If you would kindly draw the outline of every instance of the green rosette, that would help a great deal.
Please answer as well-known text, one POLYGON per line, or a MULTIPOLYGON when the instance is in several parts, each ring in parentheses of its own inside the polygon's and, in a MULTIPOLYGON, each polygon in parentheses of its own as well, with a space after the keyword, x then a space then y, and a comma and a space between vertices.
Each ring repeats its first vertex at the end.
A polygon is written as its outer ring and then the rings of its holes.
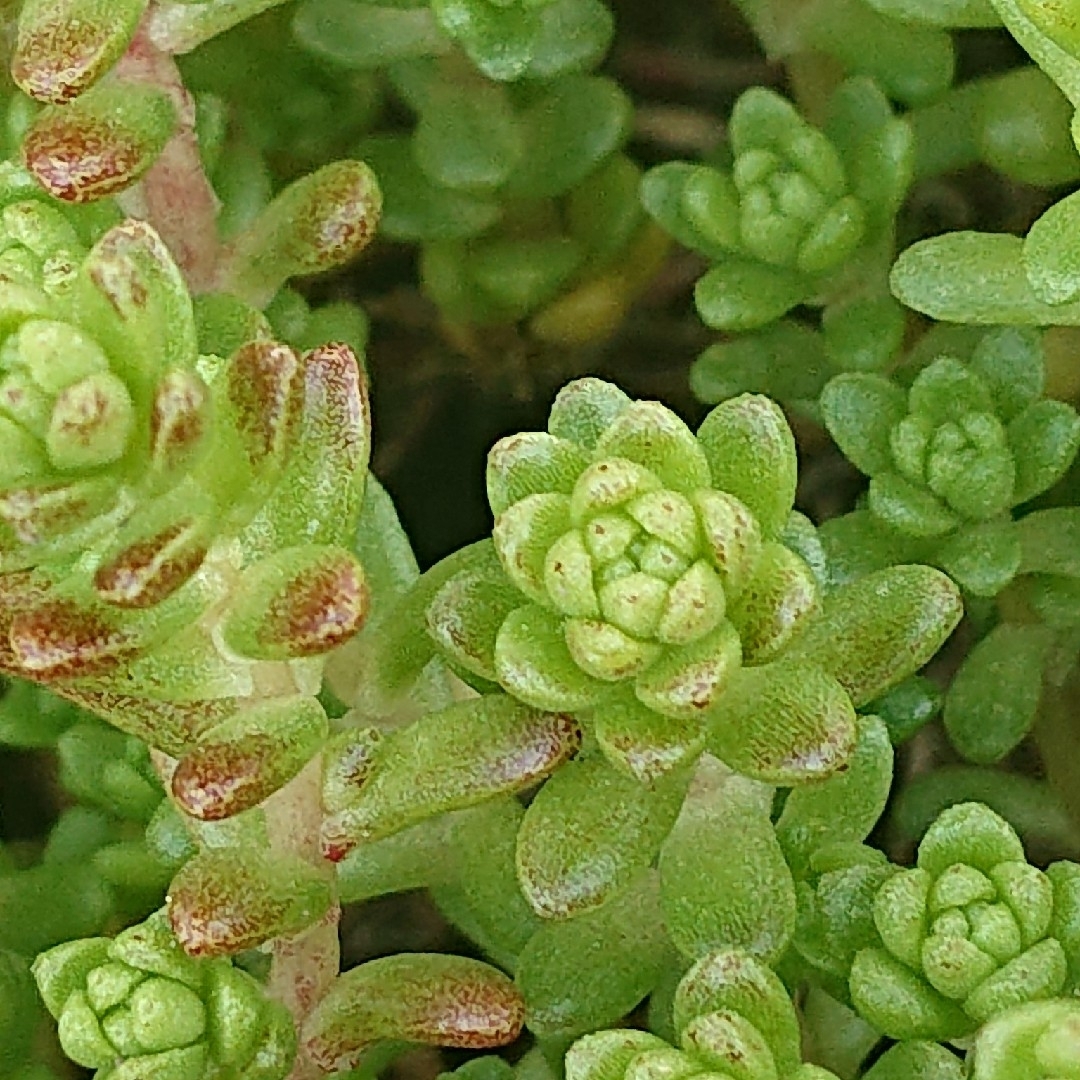
POLYGON ((1045 873, 1028 864, 1020 839, 1008 823, 981 803, 963 803, 945 810, 920 842, 916 867, 889 875, 873 897, 872 918, 879 942, 856 953, 849 981, 851 999, 858 1012, 881 1032, 898 1039, 956 1040, 1016 1006, 1052 999, 1067 989, 1075 941, 1070 914, 1076 907, 1077 875, 1073 864, 1061 863, 1045 873))
POLYGON ((1012 522, 1012 509, 1046 491, 1064 475, 1080 446, 1080 420, 1071 405, 1044 397, 1045 358, 1039 334, 1022 328, 1002 328, 985 332, 967 355, 940 354, 918 372, 909 388, 884 375, 852 372, 837 376, 823 389, 820 404, 825 424, 843 452, 870 480, 865 521, 853 515, 850 528, 835 524, 826 531, 845 547, 885 551, 885 536, 940 565, 967 591, 978 596, 995 596, 1021 569, 1021 544, 1012 522))
POLYGON ((237 1080, 282 1080, 291 1071, 298 1043, 291 1016, 283 1006, 269 1000, 258 982, 226 960, 196 961, 186 955, 171 933, 164 910, 113 938, 88 938, 64 943, 40 955, 32 969, 45 1004, 57 1022, 61 1046, 70 1059, 104 1080, 206 1080, 212 1076, 237 1080))
POLYGON ((827 305, 844 276, 869 271, 882 278, 878 292, 883 298, 886 268, 874 246, 890 237, 892 224, 913 173, 914 141, 909 122, 895 116, 886 96, 870 78, 860 77, 847 80, 832 96, 824 129, 810 124, 788 100, 771 89, 756 86, 742 94, 733 108, 729 128, 732 162, 730 169, 673 161, 651 170, 643 180, 642 199, 647 212, 679 242, 705 256, 713 265, 696 284, 696 309, 707 326, 731 332, 759 330, 801 304, 827 305))
POLYGON ((567 1080, 622 1080, 659 1076, 685 1078, 700 1076, 738 1080, 836 1080, 833 1072, 802 1062, 798 1018, 784 986, 771 970, 744 952, 720 949, 705 956, 688 971, 676 990, 674 1004, 675 1047, 652 1033, 636 1030, 612 1029, 585 1036, 572 1045, 566 1055, 567 1080))

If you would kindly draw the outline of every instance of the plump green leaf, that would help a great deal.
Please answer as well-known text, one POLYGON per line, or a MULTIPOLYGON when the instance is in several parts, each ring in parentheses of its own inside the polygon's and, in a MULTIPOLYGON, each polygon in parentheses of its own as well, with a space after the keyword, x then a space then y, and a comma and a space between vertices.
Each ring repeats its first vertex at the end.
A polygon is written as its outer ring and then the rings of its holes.
POLYGON ((1020 568, 1021 552, 1019 537, 1011 520, 964 528, 948 539, 938 551, 936 561, 963 589, 977 596, 996 596, 1012 579, 1020 568))
POLYGON ((695 302, 699 315, 706 324, 715 329, 734 332, 758 329, 780 318, 807 298, 809 289, 802 277, 794 271, 769 265, 740 256, 728 256, 705 274, 695 286, 695 302))
POLYGON ((962 1060, 957 1055, 938 1043, 921 1041, 909 1041, 897 1044, 880 1057, 865 1075, 864 1080, 910 1080, 914 1077, 924 1080, 963 1080, 965 1074, 962 1060))
POLYGON ((576 1035, 612 1024, 632 1010, 654 988, 670 949, 663 927, 656 873, 645 872, 629 888, 596 910, 583 912, 568 920, 544 923, 521 952, 516 981, 526 1003, 526 1024, 537 1036, 576 1035), (581 962, 584 956, 596 957, 588 963, 581 962))
POLYGON ((572 75, 557 81, 520 115, 520 122, 525 138, 523 154, 507 189, 517 198, 543 198, 562 194, 584 179, 598 166, 618 150, 629 134, 631 114, 630 101, 613 81, 596 76, 572 75))
POLYGON ((821 780, 847 765, 856 745, 855 712, 848 695, 838 681, 813 664, 780 662, 744 668, 735 674, 711 714, 710 751, 739 773, 772 784, 788 786, 821 780))
POLYGON ((846 689, 857 706, 867 703, 920 668, 933 656, 955 628, 964 612, 959 591, 945 575, 925 565, 894 566, 868 575, 835 590, 826 597, 823 613, 808 629, 804 637, 793 646, 790 658, 809 660, 833 675, 846 689))
POLYGON ((598 906, 627 887, 654 859, 680 811, 687 779, 680 775, 666 779, 651 790, 607 763, 603 757, 595 756, 575 761, 562 768, 541 790, 528 809, 519 834, 517 857, 518 875, 524 894, 535 911, 546 919, 565 919, 598 906))
POLYGON ((1080 325, 1080 301, 1051 305, 1041 300, 1032 287, 1022 265, 1023 240, 1011 235, 956 231, 917 243, 902 253, 893 268, 890 279, 893 294, 904 304, 941 321, 990 325, 1001 324, 1033 326, 1080 325))
POLYGON ((852 1000, 858 1012, 880 1031, 895 1039, 921 1039, 936 1040, 955 1039, 967 1034, 977 1026, 957 1004, 930 987, 923 977, 880 948, 867 948, 857 954, 851 971, 850 986, 852 1000))
POLYGON ((699 251, 712 259, 721 259, 740 246, 737 218, 737 195, 729 178, 703 166, 671 160, 648 171, 641 182, 640 194, 641 202, 647 213, 683 246, 699 251), (707 181, 697 181, 698 190, 688 199, 687 191, 691 184, 703 171, 712 174, 707 181))
POLYGON ((726 773, 706 758, 695 779, 695 788, 660 854, 660 870, 664 913, 671 938, 686 957, 697 958, 716 948, 743 948, 767 964, 781 957, 794 931, 796 908, 795 887, 769 820, 770 788, 726 773))
POLYGON ((1035 720, 1043 687, 1044 668, 1052 637, 1045 627, 1003 623, 995 628, 969 652, 950 687, 945 701, 944 722, 952 744, 967 760, 982 764, 996 763, 1013 750, 1027 734, 1035 720))
POLYGON ((990 0, 866 0, 870 5, 883 14, 899 20, 950 28, 971 27, 992 27, 1000 25, 1000 20, 990 0))
POLYGON ((846 770, 824 779, 795 788, 789 795, 776 825, 777 837, 793 870, 798 874, 807 866, 814 851, 828 844, 846 842, 861 842, 868 836, 884 810, 891 789, 893 772, 893 752, 888 729, 881 719, 872 716, 858 718, 858 740, 846 770))
POLYGON ((943 536, 960 525, 961 518, 929 491, 896 472, 886 471, 872 477, 868 495, 868 507, 874 516, 900 534, 916 539, 927 539, 943 536))
POLYGON ((450 43, 437 24, 428 7, 381 6, 373 3, 356 3, 351 0, 307 0, 297 7, 293 19, 293 30, 298 41, 311 52, 344 67, 359 69, 375 68, 400 60, 441 54, 449 50, 450 43))
POLYGON ((891 430, 908 413, 907 396, 902 389, 889 379, 869 373, 851 373, 840 375, 830 381, 822 392, 820 403, 823 418, 830 433, 847 458, 865 474, 871 476, 889 471, 894 467, 890 441, 891 430))
POLYGON ((781 401, 793 403, 817 399, 831 372, 821 335, 793 320, 783 319, 759 331, 716 343, 700 354, 690 370, 690 384, 695 396, 703 402, 714 404, 744 392, 765 394, 781 401))
POLYGON ((421 113, 415 136, 414 151, 417 163, 430 180, 449 188, 470 191, 481 191, 499 186, 509 178, 522 156, 522 129, 514 115, 504 89, 496 87, 474 87, 459 89, 448 86, 427 101, 421 113))
POLYGON ((372 136, 360 144, 358 151, 377 175, 385 200, 380 230, 387 238, 412 241, 463 239, 482 233, 497 222, 503 210, 491 194, 446 187, 433 180, 418 166, 410 139, 398 136, 372 136))
POLYGON ((702 423, 697 434, 712 473, 713 486, 738 498, 752 511, 767 539, 775 536, 783 529, 793 506, 798 469, 794 438, 781 410, 775 404, 762 396, 746 394, 722 403, 711 411, 702 423))
POLYGON ((1014 418, 1008 428, 1008 437, 1016 466, 1016 479, 1013 501, 1017 503, 1024 502, 1048 489, 1061 478, 1072 463, 1080 446, 1080 420, 1074 408, 1062 401, 1043 400, 1035 403, 1014 418))
POLYGON ((339 976, 304 1023, 300 1039, 306 1052, 326 1073, 355 1067, 364 1051, 385 1039, 483 1050, 510 1042, 520 1033, 525 1009, 517 990, 505 975, 481 961, 451 955, 415 953, 385 957, 362 964, 339 976))
POLYGON ((1080 248, 1072 241, 1080 225, 1080 194, 1074 193, 1051 206, 1032 225, 1023 243, 1022 262, 1029 282, 1038 300, 1050 305, 1066 304, 1080 297, 1080 248))

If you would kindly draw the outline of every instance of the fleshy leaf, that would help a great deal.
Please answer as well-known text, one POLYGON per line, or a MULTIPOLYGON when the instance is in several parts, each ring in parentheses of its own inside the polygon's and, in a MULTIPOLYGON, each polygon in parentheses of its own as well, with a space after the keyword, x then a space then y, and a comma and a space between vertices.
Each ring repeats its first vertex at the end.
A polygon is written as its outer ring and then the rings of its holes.
POLYGON ((563 714, 538 712, 503 695, 491 695, 456 704, 427 716, 382 740, 370 777, 358 776, 359 783, 349 803, 323 823, 322 836, 323 850, 339 858, 355 844, 379 839, 437 814, 474 805, 499 794, 521 790, 548 775, 577 751, 582 736, 575 720, 563 714))
POLYGON ((1035 294, 1022 265, 1023 240, 1013 235, 966 232, 951 232, 916 244, 902 253, 892 270, 890 280, 893 293, 902 303, 940 321, 992 325, 1001 324, 1031 326, 1080 325, 1080 301, 1053 305, 1045 303, 1035 294))
POLYGON ((242 854, 222 848, 204 851, 184 865, 171 884, 168 900, 168 917, 177 938, 190 956, 199 957, 229 955, 252 948, 274 937, 294 934, 318 921, 332 903, 332 882, 310 865, 295 857, 262 855, 245 849, 242 854))
POLYGON ((596 703, 607 690, 604 683, 586 674, 571 655, 563 635, 562 621, 539 606, 531 605, 512 611, 499 630, 495 644, 495 667, 499 683, 514 696, 539 708, 572 711, 586 708, 596 703))
POLYGON ((65 202, 83 203, 113 195, 131 186, 147 172, 172 136, 177 117, 170 99, 158 89, 138 83, 115 83, 97 87, 66 106, 48 106, 35 120, 23 141, 22 152, 25 165, 50 195, 65 202))
POLYGON ((834 678, 812 664, 784 661, 740 669, 710 714, 711 731, 709 750, 739 773, 772 784, 789 786, 824 778, 846 766, 856 747, 855 711, 843 686, 834 678))
POLYGON ((769 964, 783 955, 795 927, 796 901, 794 884, 769 819, 770 789, 755 782, 724 774, 720 766, 706 757, 699 769, 690 795, 660 854, 662 900, 668 931, 682 954, 695 959, 719 947, 742 948, 769 964))
POLYGON ((1020 568, 1021 551, 1019 538, 1011 520, 965 528, 950 537, 938 551, 936 560, 962 588, 978 596, 996 596, 1013 578, 1020 568))
POLYGON ((309 1057, 325 1072, 344 1071, 357 1065, 365 1049, 385 1040, 425 1043, 440 1046, 474 1049, 494 1048, 515 1040, 523 1024, 524 1006, 518 991, 505 975, 481 961, 451 955, 415 953, 385 957, 362 964, 337 978, 329 991, 308 1016, 301 1031, 301 1045, 309 1057))
POLYGON ((362 569, 356 558, 342 548, 315 545, 286 549, 256 563, 239 580, 232 590, 230 608, 221 628, 225 642, 239 654, 265 660, 279 660, 324 654, 357 634, 368 612, 369 593, 362 569))
POLYGON ((870 948, 857 953, 851 972, 850 987, 852 999, 859 1013, 880 1031, 895 1039, 955 1039, 972 1031, 977 1026, 957 1004, 937 992, 918 974, 882 949, 870 948))
POLYGON ((1046 627, 1004 623, 996 627, 969 652, 949 688, 945 703, 944 722, 951 742, 966 759, 981 764, 992 764, 1001 760, 1019 744, 1034 724, 1042 694, 1045 664, 1052 639, 1046 627))
POLYGON ((776 826, 777 837, 793 870, 799 875, 808 865, 810 857, 816 850, 829 844, 845 842, 861 842, 869 835, 884 810, 891 789, 893 773, 893 752, 888 729, 879 718, 871 716, 857 718, 858 740, 847 769, 823 780, 799 786, 790 792, 776 826))
POLYGON ((1073 408, 1062 401, 1044 400, 1035 403, 1014 418, 1008 428, 1008 438, 1016 465, 1016 482, 1012 500, 1014 504, 1024 502, 1048 489, 1063 476, 1075 458, 1080 442, 1080 419, 1073 408))
POLYGON ((345 160, 329 164, 290 185, 273 200, 233 243, 223 277, 229 289, 261 307, 289 277, 331 269, 354 258, 371 242, 381 213, 382 197, 375 176, 365 163, 345 160))
POLYGON ((878 1059, 865 1075, 865 1080, 909 1080, 913 1077, 918 1077, 922 1080, 963 1080, 965 1073, 961 1059, 944 1047, 934 1042, 908 1041, 894 1046, 878 1059))
POLYGON ((784 528, 793 505, 797 475, 797 462, 794 438, 782 412, 776 404, 762 396, 748 394, 723 402, 709 413, 697 433, 711 470, 714 487, 737 497, 753 512, 766 538, 772 538, 784 528))
POLYGON ((1068 303, 1080 297, 1080 264, 1075 247, 1062 239, 1073 235, 1080 224, 1080 196, 1075 193, 1056 202, 1033 223, 1023 244, 1022 259, 1028 280, 1040 302, 1055 306, 1068 303))
POLYGON ((195 748, 181 759, 171 781, 173 795, 184 810, 201 820, 216 820, 242 811, 256 805, 290 780, 320 748, 330 731, 326 716, 317 699, 301 696, 286 696, 259 703, 205 733, 195 748))
POLYGON ((755 330, 780 318, 803 301, 809 290, 804 280, 793 271, 742 258, 726 258, 723 263, 713 267, 699 280, 695 289, 695 303, 702 320, 711 328, 731 332, 755 330))
POLYGON ((847 373, 832 379, 822 392, 820 405, 826 426, 843 453, 860 471, 869 476, 886 472, 894 467, 890 441, 890 432, 908 413, 906 396, 901 388, 889 379, 869 373, 847 373))
POLYGON ((548 429, 553 436, 574 442, 588 450, 593 449, 601 435, 631 403, 631 399, 614 384, 595 378, 583 378, 568 383, 558 393, 550 411, 548 429))
POLYGON ((624 458, 643 466, 659 477, 665 488, 688 493, 710 485, 709 466, 704 453, 688 427, 669 409, 657 402, 639 401, 631 404, 619 414, 599 437, 593 451, 595 457, 624 458))
POLYGON ((964 611, 958 590, 946 576, 927 566, 910 565, 892 567, 863 577, 827 595, 822 613, 793 647, 790 657, 811 660, 842 683, 856 706, 866 704, 922 667, 937 651, 957 625, 964 611))
POLYGON ((626 890, 596 910, 583 912, 568 920, 544 923, 529 941, 520 955, 516 982, 525 1000, 527 1027, 540 1037, 577 1034, 614 1023, 633 1009, 653 988, 670 953, 662 921, 655 874, 646 872, 626 890), (597 961, 582 965, 580 957, 596 950, 597 961))
POLYGON ((766 543, 753 576, 727 614, 739 633, 744 661, 747 665, 766 664, 779 656, 800 634, 811 621, 819 607, 819 590, 817 580, 810 568, 801 558, 782 544, 766 543))
POLYGON ((503 438, 492 447, 487 460, 487 494, 492 513, 498 515, 513 504, 530 495, 545 493, 571 494, 577 478, 589 463, 589 458, 574 441, 544 433, 530 432, 503 438))
POLYGON ((519 833, 517 857, 518 875, 524 894, 535 911, 544 918, 565 919, 599 906, 622 890, 653 861, 678 814, 685 789, 685 776, 671 776, 650 791, 635 779, 615 770, 601 757, 591 757, 564 766, 541 790, 529 807, 519 833))
POLYGON ((22 90, 38 100, 61 104, 78 96, 105 74, 125 51, 147 6, 147 0, 29 0, 20 10, 11 76, 22 90))

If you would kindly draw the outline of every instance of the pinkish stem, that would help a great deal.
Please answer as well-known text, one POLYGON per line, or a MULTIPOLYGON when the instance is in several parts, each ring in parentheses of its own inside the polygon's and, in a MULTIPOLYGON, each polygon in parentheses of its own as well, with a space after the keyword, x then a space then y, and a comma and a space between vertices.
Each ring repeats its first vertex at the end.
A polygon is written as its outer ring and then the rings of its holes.
POLYGON ((167 93, 177 111, 179 127, 159 158, 139 183, 117 198, 125 212, 149 222, 163 238, 184 274, 190 289, 197 294, 213 290, 217 278, 219 255, 217 224, 218 201, 203 168, 195 132, 195 104, 184 85, 173 57, 152 44, 145 32, 139 31, 114 71, 120 81, 147 83, 167 93))
MULTIPOLYGON (((290 1009, 299 1030, 304 1019, 325 994, 339 972, 340 958, 338 928, 340 908, 336 902, 321 920, 295 937, 275 939, 271 944, 272 964, 267 993, 290 1009)), ((321 800, 321 756, 315 758, 290 782, 268 799, 263 807, 272 848, 275 852, 300 856, 332 878, 332 866, 321 857, 319 831, 323 815, 321 800)), ((324 1074, 309 1058, 302 1046, 288 1080, 315 1080, 324 1074)))

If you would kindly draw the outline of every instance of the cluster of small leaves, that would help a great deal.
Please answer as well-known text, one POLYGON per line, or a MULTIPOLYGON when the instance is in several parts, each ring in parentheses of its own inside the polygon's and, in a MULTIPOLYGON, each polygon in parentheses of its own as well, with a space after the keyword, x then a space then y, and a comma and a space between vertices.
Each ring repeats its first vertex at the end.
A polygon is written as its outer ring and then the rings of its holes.
POLYGON ((728 128, 732 161, 730 170, 678 162, 663 164, 646 175, 641 194, 648 212, 680 242, 706 256, 713 265, 695 288, 697 310, 707 326, 726 331, 751 331, 775 321, 800 304, 828 305, 833 297, 851 292, 851 278, 878 278, 880 292, 891 251, 894 218, 911 180, 914 144, 908 121, 895 117, 887 98, 871 80, 856 78, 836 89, 823 130, 809 124, 792 104, 775 92, 761 87, 747 90, 735 104, 728 128))
POLYGON ((197 961, 186 955, 174 937, 164 910, 113 938, 87 938, 56 946, 38 957, 32 971, 45 1004, 57 1022, 61 1045, 68 1056, 103 1080, 144 1080, 151 1076, 167 1080, 283 1080, 296 1058, 296 1036, 291 1016, 283 1006, 268 1001, 256 980, 225 959, 197 961))
POLYGON ((885 565, 904 547, 944 568, 964 589, 977 596, 994 596, 1013 580, 1021 565, 1020 533, 1009 511, 1046 491, 1064 475, 1080 446, 1080 419, 1070 404, 1044 398, 1045 362, 1039 335, 1032 331, 1011 328, 990 331, 969 342, 972 351, 962 358, 954 351, 934 358, 910 378, 910 386, 880 374, 851 372, 832 378, 821 393, 820 411, 830 433, 847 458, 870 478, 865 508, 854 516, 832 520, 830 552, 843 563, 872 565, 876 546, 885 565))
POLYGON ((1075 507, 1025 508, 1065 477, 1080 445, 1080 420, 1048 376, 1050 343, 1032 327, 1080 324, 1076 194, 1049 207, 1024 238, 959 232, 914 245, 892 265, 914 183, 978 161, 1020 183, 1048 187, 1080 179, 1070 114, 1080 100, 1080 34, 1058 0, 736 0, 771 58, 792 61, 791 97, 756 86, 737 99, 723 146, 708 163, 666 162, 643 175, 628 153, 632 105, 612 79, 596 74, 614 27, 602 0, 308 0, 272 13, 273 0, 24 0, 13 39, 12 79, 36 104, 12 97, 7 126, 22 162, 0 176, 0 672, 44 685, 113 723, 113 730, 19 680, 0 699, 0 738, 19 746, 56 746, 70 807, 32 858, 0 857, 0 1073, 25 1066, 38 1020, 28 960, 66 1054, 105 1080, 263 1080, 367 1069, 411 1043, 493 1049, 529 1028, 540 1044, 515 1067, 484 1057, 457 1070, 465 1080, 550 1080, 564 1048, 567 1080, 961 1080, 1069 1080, 1080 1075, 1080 864, 1035 868, 1008 818, 1078 847, 1051 788, 987 771, 1018 747, 1075 673, 1080 621, 1075 507), (694 432, 669 409, 594 378, 571 382, 556 398, 546 430, 501 439, 487 460, 493 534, 418 575, 387 494, 366 478, 370 431, 360 354, 368 323, 351 302, 313 309, 286 280, 343 263, 369 243, 382 199, 386 236, 420 246, 420 280, 459 345, 507 323, 553 345, 584 345, 612 332, 675 240, 706 262, 694 296, 702 321, 725 334, 694 366, 695 391, 717 405, 694 432), (227 956, 335 924, 336 904, 420 886, 491 961, 412 953, 262 986, 227 956), (936 715, 944 695, 918 673, 956 628, 967 600, 974 643, 944 697, 944 729, 968 765, 905 785, 887 823, 920 844, 911 869, 866 844, 893 794, 893 749, 936 715), (870 485, 862 506, 817 528, 795 509, 797 447, 783 412, 763 391, 818 418, 870 485), (954 28, 1006 26, 1038 64, 955 85, 954 28), (321 753, 321 807, 310 784, 305 857, 290 849, 268 804, 321 753), (141 218, 171 185, 218 222, 162 237, 141 218), (978 330, 922 333, 900 303, 978 330), (331 723, 319 697, 328 652, 331 684, 351 711, 331 723), (618 1026, 648 997, 647 1032, 618 1026), (899 1043, 865 1066, 882 1036, 899 1043))
POLYGON ((1071 993, 1077 974, 1077 923, 1080 865, 1058 862, 1045 873, 1029 865, 1016 832, 1001 818, 980 803, 951 806, 934 822, 920 843, 916 867, 904 871, 888 866, 874 852, 827 849, 818 852, 812 924, 840 944, 832 966, 849 958, 848 989, 854 1008, 878 1030, 894 1038, 957 1040, 1011 1007, 1071 993), (848 912, 841 916, 840 897, 848 899, 848 912))
POLYGON ((395 98, 417 116, 411 133, 377 133, 359 143, 359 153, 370 162, 388 195, 382 233, 388 238, 421 245, 421 285, 449 323, 460 328, 527 321, 530 334, 564 346, 607 336, 620 322, 629 303, 654 273, 666 249, 665 237, 645 219, 638 202, 639 169, 620 151, 630 132, 631 108, 627 97, 611 79, 589 74, 606 52, 612 34, 612 16, 599 0, 494 3, 490 0, 390 6, 309 0, 297 9, 293 27, 298 41, 316 57, 358 73, 385 68, 395 98))

